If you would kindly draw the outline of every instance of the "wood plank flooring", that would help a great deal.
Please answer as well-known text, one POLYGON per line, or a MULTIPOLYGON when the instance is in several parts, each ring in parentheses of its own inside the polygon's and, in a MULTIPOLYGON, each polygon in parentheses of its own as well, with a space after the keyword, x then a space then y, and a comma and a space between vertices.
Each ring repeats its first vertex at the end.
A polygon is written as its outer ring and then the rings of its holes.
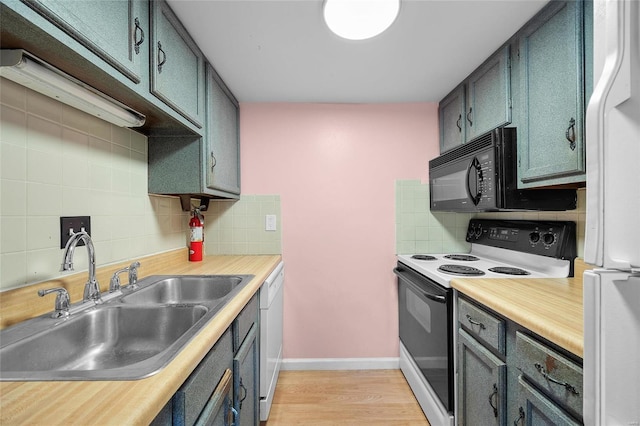
POLYGON ((400 370, 349 370, 347 371, 281 371, 268 421, 262 422, 262 426, 315 425, 341 425, 430 426, 400 370))

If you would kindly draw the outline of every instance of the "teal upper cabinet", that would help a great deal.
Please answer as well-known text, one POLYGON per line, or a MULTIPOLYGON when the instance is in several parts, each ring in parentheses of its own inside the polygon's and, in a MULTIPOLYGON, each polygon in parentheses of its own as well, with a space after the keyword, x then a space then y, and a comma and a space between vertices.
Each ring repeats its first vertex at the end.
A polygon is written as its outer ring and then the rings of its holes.
POLYGON ((454 89, 450 94, 440 101, 439 106, 440 147, 441 154, 462 144, 466 141, 466 127, 464 122, 466 113, 465 100, 465 85, 461 84, 454 89))
POLYGON ((557 2, 553 1, 529 22, 518 34, 519 57, 517 66, 519 75, 518 104, 518 165, 519 187, 526 188, 580 182, 585 180, 584 132, 585 90, 585 68, 584 39, 585 30, 584 5, 582 1, 557 2))
POLYGON ((511 123, 511 82, 510 59, 510 46, 507 44, 496 52, 439 103, 440 145, 441 153, 447 151, 480 135, 494 128, 511 123))
POLYGON ((471 140, 484 133, 497 127, 503 126, 511 122, 511 83, 510 60, 510 48, 508 44, 497 52, 475 71, 471 75, 467 80, 467 100, 466 109, 467 141, 471 140))
POLYGON ((34 0, 21 0, 28 5, 102 59, 108 63, 135 83, 140 83, 147 80, 148 54, 147 40, 148 36, 148 2, 140 0, 88 0, 84 1, 66 0, 56 1, 34 0))
POLYGON ((212 67, 207 65, 207 122, 206 139, 204 145, 204 153, 206 169, 206 186, 210 189, 236 194, 240 194, 239 124, 239 109, 238 102, 228 89, 212 67))
POLYGON ((204 120, 205 74, 205 62, 203 54, 165 1, 164 0, 151 1, 152 8, 151 17, 151 92, 160 99, 195 125, 201 128, 204 120))
POLYGON ((148 157, 149 193, 177 195, 181 197, 183 209, 189 210, 190 198, 200 198, 204 204, 210 198, 238 199, 240 192, 239 110, 237 100, 219 77, 211 65, 207 64, 206 91, 207 96, 205 127, 204 136, 152 136, 149 140, 148 157))

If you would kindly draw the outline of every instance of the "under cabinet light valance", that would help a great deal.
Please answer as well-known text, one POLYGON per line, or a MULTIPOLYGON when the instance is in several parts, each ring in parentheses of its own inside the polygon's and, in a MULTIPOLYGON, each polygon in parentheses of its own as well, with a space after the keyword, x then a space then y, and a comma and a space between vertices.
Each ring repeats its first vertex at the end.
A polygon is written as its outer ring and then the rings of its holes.
POLYGON ((20 49, 1 49, 0 54, 0 76, 8 79, 59 101, 121 127, 141 127, 145 121, 145 116, 132 110, 119 102, 101 93, 89 86, 20 49))

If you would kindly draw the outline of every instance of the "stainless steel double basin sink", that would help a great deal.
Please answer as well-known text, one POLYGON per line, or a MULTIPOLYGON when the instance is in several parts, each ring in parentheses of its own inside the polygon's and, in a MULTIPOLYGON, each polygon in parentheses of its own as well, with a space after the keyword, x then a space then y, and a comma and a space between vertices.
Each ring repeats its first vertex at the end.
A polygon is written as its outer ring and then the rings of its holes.
POLYGON ((100 380, 133 380, 148 377, 163 369, 225 305, 252 279, 253 275, 203 275, 199 276, 151 276, 137 282, 137 288, 129 289, 125 286, 115 294, 110 294, 107 301, 101 304, 86 302, 74 305, 70 316, 60 319, 52 319, 49 314, 29 320, 0 331, 0 381, 100 380))

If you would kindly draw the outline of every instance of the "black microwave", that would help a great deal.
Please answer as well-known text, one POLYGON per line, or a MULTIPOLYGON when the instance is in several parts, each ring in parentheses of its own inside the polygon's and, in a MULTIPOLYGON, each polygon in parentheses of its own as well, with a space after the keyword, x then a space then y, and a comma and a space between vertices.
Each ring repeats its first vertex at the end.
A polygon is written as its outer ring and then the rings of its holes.
POLYGON ((467 143, 445 153, 429 162, 430 204, 431 211, 477 212, 492 211, 560 211, 576 209, 577 195, 575 189, 517 189, 517 149, 515 128, 497 128, 478 137, 467 143))

